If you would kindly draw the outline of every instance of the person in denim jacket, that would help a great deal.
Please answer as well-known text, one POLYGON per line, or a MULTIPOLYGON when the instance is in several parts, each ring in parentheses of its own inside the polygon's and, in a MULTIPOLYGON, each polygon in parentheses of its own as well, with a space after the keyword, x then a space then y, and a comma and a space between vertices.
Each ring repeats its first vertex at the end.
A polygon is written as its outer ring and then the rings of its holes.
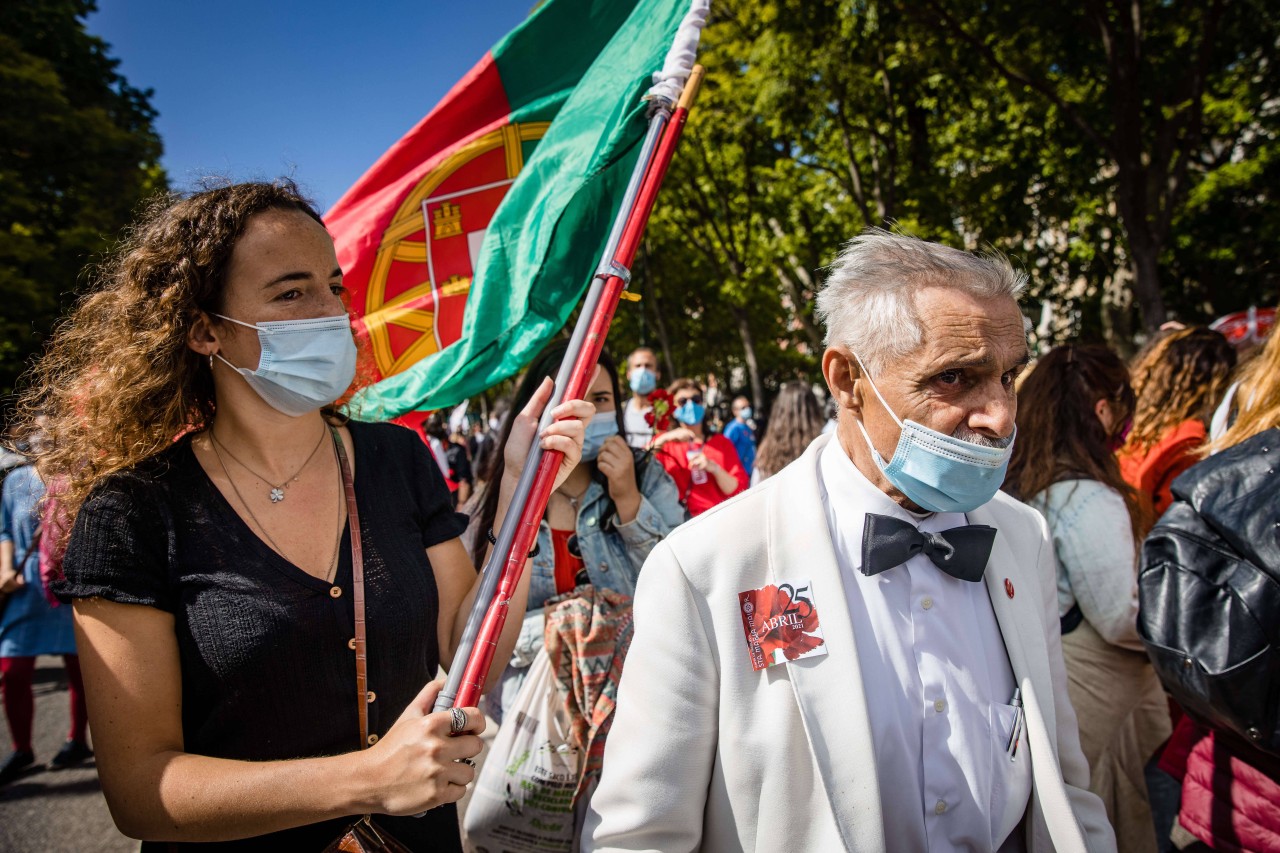
MULTIPOLYGON (((584 444, 583 462, 551 496, 542 521, 532 562, 527 616, 500 688, 494 690, 485 710, 498 721, 518 691, 525 671, 543 645, 545 601, 587 584, 632 596, 641 567, 656 544, 688 517, 673 479, 650 454, 631 448, 624 439, 623 404, 616 365, 605 351, 599 357, 599 370, 585 396, 598 410, 584 444)), ((562 342, 547 348, 531 365, 517 391, 512 411, 537 388, 544 376, 556 376, 567 346, 562 342)), ((477 568, 483 567, 494 508, 493 496, 483 495, 473 514, 468 539, 477 568)), ((504 423, 498 446, 505 446, 509 423, 504 423)), ((500 468, 492 479, 500 481, 500 468)))

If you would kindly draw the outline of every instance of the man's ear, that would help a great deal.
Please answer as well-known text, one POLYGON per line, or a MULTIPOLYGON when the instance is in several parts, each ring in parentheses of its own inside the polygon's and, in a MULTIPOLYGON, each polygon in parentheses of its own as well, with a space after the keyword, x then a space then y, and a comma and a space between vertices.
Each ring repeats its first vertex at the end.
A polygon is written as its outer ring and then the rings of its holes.
POLYGON ((852 353, 842 346, 832 346, 825 350, 822 361, 822 369, 829 391, 837 402, 839 408, 860 411, 862 404, 862 395, 861 370, 857 360, 853 358, 852 353))
POLYGON ((189 330, 187 336, 187 344, 190 349, 203 356, 210 356, 219 351, 220 347, 218 336, 214 330, 212 321, 207 314, 201 311, 189 330))

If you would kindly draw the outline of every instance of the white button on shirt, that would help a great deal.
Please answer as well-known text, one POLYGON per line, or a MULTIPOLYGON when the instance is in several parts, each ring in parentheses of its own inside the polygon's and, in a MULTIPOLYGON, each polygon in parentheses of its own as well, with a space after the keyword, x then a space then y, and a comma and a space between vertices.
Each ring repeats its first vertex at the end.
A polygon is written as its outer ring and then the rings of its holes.
POLYGON ((861 574, 861 545, 866 512, 904 519, 926 532, 936 532, 967 524, 964 514, 939 512, 922 518, 907 512, 872 485, 833 439, 822 452, 820 473, 829 528, 844 582, 872 730, 886 841, 892 850, 1022 850, 1022 840, 1012 835, 1030 802, 1031 774, 1025 739, 1012 761, 1006 751, 1014 716, 1012 703, 1015 681, 985 584, 960 581, 944 573, 923 555, 871 578, 861 574))
POLYGON ((644 414, 649 410, 637 407, 635 398, 631 397, 624 406, 624 426, 626 433, 626 441, 631 446, 643 449, 647 446, 654 434, 654 428, 648 424, 644 414))

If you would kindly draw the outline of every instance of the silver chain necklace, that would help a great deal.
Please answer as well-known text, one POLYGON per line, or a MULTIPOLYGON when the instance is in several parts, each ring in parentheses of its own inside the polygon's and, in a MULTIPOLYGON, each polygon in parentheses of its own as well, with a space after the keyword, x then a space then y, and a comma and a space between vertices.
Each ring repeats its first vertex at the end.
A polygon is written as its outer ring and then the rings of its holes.
MULTIPOLYGON (((300 475, 314 457, 324 440, 327 429, 323 429, 319 440, 307 458, 292 476, 279 484, 275 484, 242 461, 227 447, 219 441, 210 427, 209 435, 217 453, 219 447, 238 464, 271 487, 269 494, 270 499, 273 504, 279 503, 285 499, 285 489, 289 488, 293 482, 297 481, 300 475)), ((219 460, 221 464, 221 457, 219 453, 219 460)))
MULTIPOLYGON (((277 544, 265 527, 256 516, 248 503, 243 497, 230 474, 219 451, 220 442, 213 438, 212 430, 210 430, 211 445, 222 471, 238 500, 248 513, 255 526, 262 534, 273 549, 284 559, 292 562, 281 547, 277 544)), ((343 531, 340 527, 334 550, 328 569, 324 578, 325 582, 332 582, 336 571, 339 553, 341 549, 341 540, 343 531)), ((342 513, 344 497, 343 489, 339 487, 338 494, 339 498, 338 515, 340 522, 342 513)))

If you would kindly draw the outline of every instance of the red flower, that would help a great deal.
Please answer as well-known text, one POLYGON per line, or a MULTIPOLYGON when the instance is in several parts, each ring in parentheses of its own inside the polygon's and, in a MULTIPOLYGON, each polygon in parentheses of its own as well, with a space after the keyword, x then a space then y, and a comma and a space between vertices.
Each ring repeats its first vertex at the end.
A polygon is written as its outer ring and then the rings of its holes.
POLYGON ((657 433, 665 432, 670 429, 671 413, 674 407, 674 401, 671 395, 665 389, 657 388, 646 397, 652 409, 644 414, 646 422, 657 433))
POLYGON ((755 622, 757 638, 766 661, 772 660, 774 649, 781 649, 787 660, 795 660, 823 645, 823 638, 815 633, 819 630, 818 614, 804 588, 796 592, 788 583, 778 586, 768 585, 758 591, 756 599, 755 622))

